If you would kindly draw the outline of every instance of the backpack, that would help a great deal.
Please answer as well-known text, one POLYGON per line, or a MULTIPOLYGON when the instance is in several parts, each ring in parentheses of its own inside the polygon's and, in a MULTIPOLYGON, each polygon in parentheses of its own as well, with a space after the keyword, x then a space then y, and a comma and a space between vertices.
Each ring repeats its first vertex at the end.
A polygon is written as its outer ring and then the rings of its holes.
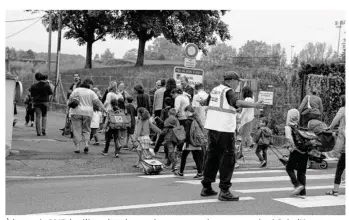
POLYGON ((151 174, 159 174, 163 169, 163 164, 159 161, 155 159, 144 159, 146 160, 141 160, 140 163, 143 168, 144 174, 148 175, 151 174))
POLYGON ((122 110, 120 109, 119 109, 115 111, 112 110, 108 112, 109 126, 110 129, 125 129, 129 127, 131 127, 131 119, 130 114, 128 114, 122 110))
POLYGON ((292 137, 295 145, 299 150, 303 152, 307 152, 312 148, 318 147, 322 146, 322 144, 314 132, 309 131, 301 130, 296 126, 290 126, 291 128, 292 137))
POLYGON ((194 146, 199 147, 205 146, 208 144, 208 140, 207 136, 204 131, 203 129, 196 120, 193 120, 193 121, 190 128, 190 141, 194 146))
POLYGON ((173 142, 176 142, 178 144, 184 143, 184 142, 186 138, 186 134, 185 130, 183 126, 178 126, 180 127, 176 127, 172 129, 172 133, 173 132, 175 137, 177 140, 173 142))

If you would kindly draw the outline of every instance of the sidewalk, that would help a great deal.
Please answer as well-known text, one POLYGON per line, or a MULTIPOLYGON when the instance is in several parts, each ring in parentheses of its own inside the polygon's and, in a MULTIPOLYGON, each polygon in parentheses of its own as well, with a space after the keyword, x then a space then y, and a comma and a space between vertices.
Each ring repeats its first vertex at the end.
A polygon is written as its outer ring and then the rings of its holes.
MULTIPOLYGON (((90 146, 89 154, 76 154, 73 152, 74 148, 72 140, 69 138, 61 135, 61 131, 59 129, 63 127, 65 122, 65 115, 60 113, 52 112, 48 112, 47 132, 47 136, 36 136, 35 127, 27 127, 24 125, 25 109, 18 106, 18 115, 15 116, 18 120, 13 132, 12 150, 20 152, 17 154, 12 154, 6 158, 6 176, 50 176, 73 175, 113 174, 118 173, 142 173, 141 169, 131 167, 135 162, 137 158, 136 152, 125 150, 121 150, 120 158, 112 158, 113 143, 111 147, 109 156, 102 156, 100 153, 103 147, 104 135, 99 133, 100 141, 100 146, 90 146)), ((245 162, 238 160, 240 167, 237 169, 252 168, 259 168, 260 164, 253 150, 244 152, 245 162)), ((282 165, 271 151, 268 151, 268 168, 282 168, 282 165)), ((189 156, 187 162, 186 170, 191 169, 194 165, 193 158, 189 156)), ((281 151, 287 153, 285 149, 281 149, 281 151)), ((159 154, 164 158, 164 153, 159 154)))

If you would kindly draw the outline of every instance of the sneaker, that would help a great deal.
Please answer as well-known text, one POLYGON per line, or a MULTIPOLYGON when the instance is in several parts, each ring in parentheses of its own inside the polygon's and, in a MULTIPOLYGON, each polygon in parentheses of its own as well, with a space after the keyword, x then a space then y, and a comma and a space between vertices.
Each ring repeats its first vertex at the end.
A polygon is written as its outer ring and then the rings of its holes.
POLYGON ((261 167, 265 167, 267 164, 267 163, 264 159, 261 163, 261 167))
POLYGON ((233 195, 229 190, 225 191, 221 190, 220 194, 219 195, 218 200, 223 201, 239 201, 239 196, 233 195))
POLYGON ((41 134, 37 133, 37 136, 41 136, 41 134))
POLYGON ((203 188, 201 192, 201 196, 205 197, 210 196, 214 196, 218 194, 216 191, 214 191, 211 187, 209 188, 203 188))
POLYGON ((85 147, 84 149, 84 153, 87 154, 89 150, 88 147, 85 147))
POLYGON ((180 172, 175 171, 174 174, 174 175, 179 176, 184 176, 184 174, 180 172))
POLYGON ((115 158, 119 158, 119 154, 117 153, 115 153, 114 156, 115 158))
POLYGON ((44 130, 42 133, 42 136, 46 136, 46 132, 44 130))
POLYGON ((239 166, 239 164, 237 163, 235 163, 235 168, 238 168, 239 166))
POLYGON ((108 152, 105 152, 103 149, 101 153, 101 154, 105 156, 108 156, 108 152))
POLYGON ((35 126, 34 125, 33 121, 31 124, 31 127, 35 126))
POLYGON ((174 172, 178 170, 178 169, 179 168, 175 167, 171 169, 171 172, 174 172))
POLYGON ((299 187, 295 187, 295 188, 292 192, 291 194, 294 195, 296 195, 300 193, 305 187, 302 185, 297 186, 299 187))
POLYGON ((197 173, 199 174, 195 174, 197 175, 192 178, 196 179, 202 179, 203 178, 203 174, 201 173, 197 173))
POLYGON ((97 142, 92 145, 96 146, 99 146, 99 142, 97 142))

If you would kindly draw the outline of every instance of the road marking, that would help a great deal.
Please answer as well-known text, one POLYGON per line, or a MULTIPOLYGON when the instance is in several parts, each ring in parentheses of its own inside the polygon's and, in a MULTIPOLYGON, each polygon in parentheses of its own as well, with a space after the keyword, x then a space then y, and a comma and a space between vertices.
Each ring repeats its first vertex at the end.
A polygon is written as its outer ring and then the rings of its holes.
POLYGON ((337 197, 333 196, 316 196, 306 197, 305 199, 299 198, 284 198, 272 199, 274 200, 288 204, 294 206, 301 208, 321 207, 332 206, 338 206, 345 205, 345 195, 341 195, 337 197))
MULTIPOLYGON (((238 190, 234 190, 234 191, 242 193, 252 193, 269 192, 273 192, 286 191, 290 191, 294 189, 293 187, 282 187, 278 188, 268 188, 250 189, 238 190)), ((306 186, 306 190, 324 189, 329 189, 333 188, 333 185, 324 185, 322 186, 306 186)), ((346 187, 341 185, 340 188, 344 188, 346 187)))
MULTIPOLYGON (((111 211, 127 210, 134 209, 150 208, 159 207, 169 206, 182 205, 198 204, 209 203, 213 203, 222 202, 217 199, 208 199, 204 200, 196 200, 186 201, 170 202, 160 203, 144 204, 134 205, 120 206, 101 208, 88 209, 76 210, 57 212, 46 213, 30 214, 31 215, 72 215, 86 213, 106 212, 111 211)), ((254 200, 254 198, 252 197, 240 197, 239 201, 243 201, 254 200)))
MULTIPOLYGON (((288 181, 290 180, 289 176, 274 176, 272 177, 262 177, 242 178, 232 178, 231 182, 233 183, 237 183, 256 182, 263 182, 282 181, 288 181)), ((334 174, 326 174, 322 175, 307 175, 307 180, 313 179, 311 180, 320 179, 332 179, 334 178, 334 174)), ((177 181, 175 182, 190 184, 196 185, 200 185, 201 184, 201 180, 186 180, 182 181, 177 181)))
POLYGON ((121 173, 117 174, 104 174, 88 175, 84 175, 66 176, 6 176, 6 179, 19 179, 34 180, 51 179, 56 179, 73 178, 87 178, 100 177, 117 176, 128 176, 137 175, 134 173, 121 173))
MULTIPOLYGON (((240 171, 234 172, 234 175, 253 174, 266 173, 284 173, 287 171, 283 170, 254 170, 252 171, 240 171)), ((170 175, 146 175, 138 176, 142 178, 153 179, 160 179, 165 178, 178 177, 173 174, 168 174, 170 175)), ((185 173, 184 176, 187 177, 195 176, 197 174, 195 173, 185 173)), ((310 170, 313 172, 318 172, 318 170, 310 170)), ((309 169, 308 171, 310 171, 309 169)))

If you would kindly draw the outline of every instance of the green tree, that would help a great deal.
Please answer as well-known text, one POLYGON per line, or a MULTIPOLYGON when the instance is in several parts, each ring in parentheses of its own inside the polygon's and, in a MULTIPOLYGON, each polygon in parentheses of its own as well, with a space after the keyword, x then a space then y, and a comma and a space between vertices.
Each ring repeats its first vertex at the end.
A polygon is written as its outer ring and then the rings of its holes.
POLYGON ((311 43, 306 44, 304 48, 300 51, 299 56, 299 61, 302 63, 308 63, 312 64, 321 63, 328 63, 336 61, 337 57, 337 53, 332 50, 334 49, 330 46, 327 46, 326 43, 320 43, 318 42, 314 44, 315 43, 309 42, 311 43))
POLYGON ((346 38, 343 39, 342 47, 341 62, 345 63, 346 61, 346 38))
POLYGON ((207 55, 203 54, 202 55, 201 59, 205 62, 206 62, 210 65, 217 65, 221 63, 221 62, 228 63, 232 63, 235 56, 236 58, 237 52, 236 48, 233 47, 224 43, 218 43, 217 45, 211 46, 208 50, 208 51, 207 55))
MULTIPOLYGON (((120 28, 122 27, 123 23, 119 16, 119 11, 101 10, 63 10, 62 13, 62 26, 66 31, 64 34, 64 38, 69 39, 76 39, 79 46, 87 44, 86 51, 86 59, 85 68, 92 68, 92 49, 93 43, 100 40, 105 42, 105 38, 108 34, 113 33, 114 38, 122 38, 122 32, 120 28)), ((46 11, 43 20, 43 24, 48 31, 49 21, 49 14, 52 14, 52 30, 57 32, 58 28, 58 19, 59 11, 46 11)), ((39 11, 33 11, 34 14, 39 11)))
POLYGON ((124 54, 123 59, 126 60, 136 60, 137 58, 138 50, 135 48, 129 50, 124 54))
POLYGON ((95 61, 99 61, 100 59, 99 54, 95 54, 95 56, 93 60, 95 61))
POLYGON ((179 45, 177 45, 171 42, 165 38, 163 37, 157 37, 152 44, 148 46, 148 48, 145 52, 145 59, 150 59, 155 58, 160 60, 160 58, 166 60, 180 60, 184 59, 184 50, 185 48, 179 45))
POLYGON ((30 59, 35 59, 35 55, 33 51, 30 49, 27 51, 26 52, 29 60, 30 59))
POLYGON ((228 32, 228 25, 221 21, 221 17, 227 12, 214 10, 210 11, 198 10, 180 10, 125 10, 120 13, 124 21, 124 32, 129 39, 138 39, 139 41, 138 52, 136 66, 142 66, 144 62, 144 55, 146 42, 163 34, 164 37, 177 45, 181 45, 188 42, 195 43, 205 54, 207 51, 206 46, 215 44, 217 40, 217 34, 222 41, 230 39, 230 35, 228 32))
POLYGON ((101 61, 105 62, 106 61, 115 59, 114 57, 114 53, 111 52, 109 48, 108 49, 107 48, 103 54, 101 54, 101 61))

